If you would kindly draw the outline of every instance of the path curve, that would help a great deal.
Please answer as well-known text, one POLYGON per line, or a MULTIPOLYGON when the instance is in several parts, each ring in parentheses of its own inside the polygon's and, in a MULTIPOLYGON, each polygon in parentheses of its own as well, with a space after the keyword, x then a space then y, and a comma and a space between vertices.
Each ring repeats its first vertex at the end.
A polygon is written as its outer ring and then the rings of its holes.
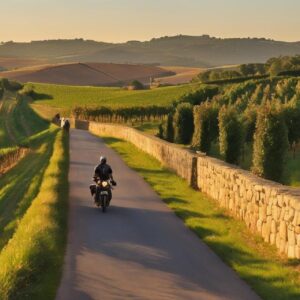
POLYGON ((137 173, 128 168, 118 155, 112 150, 106 147, 103 142, 86 131, 71 130, 70 159, 70 205, 68 242, 62 281, 57 296, 56 300, 84 300, 131 299, 172 300, 176 299, 199 300, 217 300, 221 299, 252 300, 259 299, 250 288, 203 243, 199 240, 197 236, 184 226, 183 222, 164 204, 150 187, 137 173), (119 184, 115 190, 112 205, 106 215, 94 208, 88 189, 94 166, 101 154, 107 156, 112 167, 115 172, 115 177, 119 184))

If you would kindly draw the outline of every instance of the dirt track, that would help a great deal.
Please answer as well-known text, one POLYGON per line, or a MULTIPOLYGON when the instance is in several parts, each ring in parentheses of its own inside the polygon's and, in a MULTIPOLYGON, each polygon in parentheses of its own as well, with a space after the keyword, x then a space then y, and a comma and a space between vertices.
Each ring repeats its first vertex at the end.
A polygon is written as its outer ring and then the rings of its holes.
POLYGON ((180 299, 234 299, 238 300, 259 299, 250 289, 231 269, 224 265, 218 257, 190 231, 183 225, 182 221, 175 216, 138 174, 128 168, 117 154, 105 146, 101 140, 84 131, 71 130, 71 161, 69 178, 70 182, 70 207, 68 244, 63 277, 56 300, 117 299, 147 299, 151 300, 180 299), (112 205, 106 215, 94 208, 88 189, 94 166, 101 154, 107 156, 112 167, 115 171, 115 177, 118 182, 118 186, 114 193, 112 205))

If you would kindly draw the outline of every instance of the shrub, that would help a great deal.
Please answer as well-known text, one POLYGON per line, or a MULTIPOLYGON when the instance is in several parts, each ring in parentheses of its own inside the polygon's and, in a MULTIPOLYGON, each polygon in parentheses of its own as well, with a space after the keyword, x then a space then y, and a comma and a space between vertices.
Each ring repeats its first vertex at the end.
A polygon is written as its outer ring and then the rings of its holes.
POLYGON ((295 159, 296 155, 296 151, 297 145, 299 143, 300 139, 300 98, 299 94, 296 94, 291 101, 284 106, 284 115, 285 121, 288 131, 288 139, 290 148, 293 152, 293 156, 295 159))
POLYGON ((249 143, 253 142, 253 139, 255 131, 257 116, 257 107, 255 106, 251 106, 253 107, 249 107, 244 111, 243 118, 243 123, 245 139, 246 142, 249 143))
POLYGON ((133 80, 130 84, 131 87, 135 90, 143 90, 145 88, 143 84, 139 81, 137 80, 133 80))
POLYGON ((189 144, 191 141, 194 129, 193 114, 193 108, 191 104, 187 103, 180 103, 177 107, 174 116, 173 125, 174 123, 174 139, 176 143, 185 144, 189 144))
POLYGON ((168 114, 166 123, 164 133, 165 131, 165 134, 164 139, 170 142, 174 142, 174 131, 173 116, 173 112, 172 112, 168 114))
POLYGON ((254 138, 253 161, 252 171, 256 174, 267 179, 278 181, 282 178, 285 160, 288 149, 288 131, 283 116, 283 112, 274 107, 269 103, 261 108, 258 114, 254 138))
POLYGON ((162 122, 160 125, 159 123, 158 132, 156 135, 158 138, 163 139, 164 137, 164 127, 162 122))
POLYGON ((2 78, 1 80, 0 78, 0 88, 1 86, 4 90, 15 91, 21 90, 23 87, 24 86, 20 83, 16 81, 10 81, 6 78, 2 78))
POLYGON ((196 150, 199 150, 206 153, 209 153, 212 141, 216 139, 218 135, 218 112, 217 108, 208 103, 206 103, 199 106, 195 106, 193 111, 194 115, 194 131, 192 143, 192 147, 196 150))
POLYGON ((241 154, 243 139, 243 132, 240 120, 239 121, 239 116, 237 112, 234 107, 227 107, 223 106, 219 113, 219 134, 220 152, 226 162, 236 164, 238 164, 241 154))
POLYGON ((219 93, 220 91, 218 87, 213 85, 210 86, 204 85, 200 87, 200 88, 193 92, 191 92, 184 96, 181 100, 183 102, 188 102, 192 104, 193 105, 198 105, 210 99, 211 99, 219 93))

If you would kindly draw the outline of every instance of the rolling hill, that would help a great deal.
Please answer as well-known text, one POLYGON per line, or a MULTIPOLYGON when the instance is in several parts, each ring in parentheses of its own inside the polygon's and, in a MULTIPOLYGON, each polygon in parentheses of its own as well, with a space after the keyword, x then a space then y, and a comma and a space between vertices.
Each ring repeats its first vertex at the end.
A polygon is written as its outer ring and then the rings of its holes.
POLYGON ((159 65, 176 66, 210 67, 222 65, 247 63, 254 62, 264 62, 271 57, 283 55, 294 55, 300 53, 300 42, 286 42, 260 38, 228 38, 226 39, 211 37, 207 35, 199 36, 195 36, 177 35, 179 36, 157 38, 147 41, 142 42, 138 41, 131 41, 124 43, 107 43, 81 39, 67 40, 57 40, 35 41, 28 43, 21 43, 9 42, 0 44, 0 57, 28 58, 41 59, 47 60, 52 62, 84 62, 89 61, 98 62, 155 64, 159 65))
POLYGON ((154 66, 137 65, 104 63, 66 63, 68 64, 45 65, 23 68, 15 70, 2 72, 0 73, 0 77, 4 77, 22 82, 30 82, 47 83, 71 85, 112 86, 118 86, 129 83, 131 81, 136 79, 144 83, 149 83, 150 77, 161 77, 174 74, 173 72, 154 66))

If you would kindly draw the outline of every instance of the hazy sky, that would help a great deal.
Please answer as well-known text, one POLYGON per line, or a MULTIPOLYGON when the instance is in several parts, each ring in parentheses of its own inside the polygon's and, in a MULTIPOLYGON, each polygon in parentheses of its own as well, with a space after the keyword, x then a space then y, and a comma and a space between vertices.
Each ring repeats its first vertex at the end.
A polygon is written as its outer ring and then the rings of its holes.
POLYGON ((153 37, 168 35, 184 34, 197 35, 208 34, 219 37, 263 37, 291 41, 300 41, 300 0, 153 0, 22 0, 0 0, 1 4, 0 29, 0 41, 23 41, 45 39, 68 38, 83 37, 81 38, 117 42, 131 40, 147 40, 153 37))

